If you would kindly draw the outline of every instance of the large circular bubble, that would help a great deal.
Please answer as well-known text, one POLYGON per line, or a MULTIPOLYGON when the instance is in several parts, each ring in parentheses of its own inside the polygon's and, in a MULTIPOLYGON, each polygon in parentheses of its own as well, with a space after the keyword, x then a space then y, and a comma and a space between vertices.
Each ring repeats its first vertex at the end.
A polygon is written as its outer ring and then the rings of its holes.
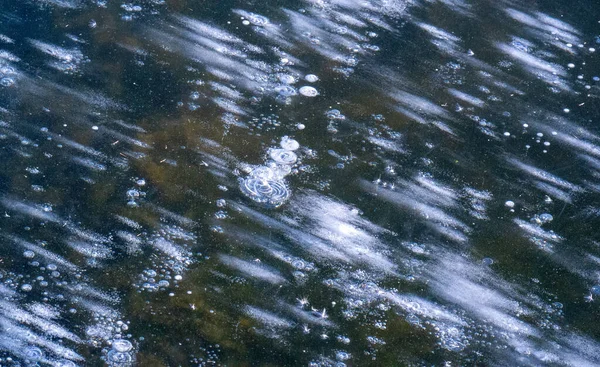
POLYGON ((30 361, 37 361, 41 360, 44 356, 43 352, 40 348, 32 346, 27 346, 29 347, 24 348, 23 353, 26 359, 30 361))
POLYGON ((118 352, 124 353, 127 352, 131 351, 133 347, 132 343, 127 340, 123 339, 115 339, 112 343, 112 349, 118 352))
POLYGON ((283 149, 291 151, 297 150, 300 146, 300 145, 297 141, 286 136, 284 136, 281 141, 280 145, 283 149))
POLYGON ((119 352, 115 350, 110 350, 107 354, 107 356, 108 362, 110 366, 129 366, 132 361, 133 361, 133 357, 128 353, 119 352))
POLYGON ((243 193, 251 199, 259 203, 264 204, 270 207, 279 207, 289 199, 290 195, 290 191, 283 180, 263 180, 252 177, 249 177, 240 181, 240 188, 243 193))
POLYGON ((304 96, 309 97, 314 97, 318 95, 319 95, 319 93, 314 87, 308 86, 304 86, 299 89, 299 93, 304 96))

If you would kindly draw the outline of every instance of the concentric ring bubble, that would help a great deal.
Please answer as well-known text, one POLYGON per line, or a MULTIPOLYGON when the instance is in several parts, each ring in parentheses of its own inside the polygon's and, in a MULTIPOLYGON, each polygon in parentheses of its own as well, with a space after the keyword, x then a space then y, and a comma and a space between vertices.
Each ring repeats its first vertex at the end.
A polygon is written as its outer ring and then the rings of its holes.
POLYGON ((23 353, 26 359, 30 361, 37 361, 41 360, 44 356, 43 352, 40 348, 32 346, 27 346, 29 347, 24 348, 23 353))
POLYGON ((304 86, 299 89, 299 93, 304 96, 310 97, 314 97, 318 95, 319 95, 319 93, 314 87, 308 86, 304 86))
POLYGON ((304 79, 308 82, 313 83, 318 81, 319 79, 320 78, 316 75, 312 74, 307 74, 304 79))
POLYGON ((240 189, 244 194, 254 201, 272 207, 278 207, 285 203, 290 198, 290 191, 283 180, 263 180, 249 177, 240 181, 240 189))
POLYGON ((123 339, 115 339, 112 343, 112 349, 118 352, 124 353, 127 352, 131 351, 133 347, 132 343, 127 340, 123 339))
POLYGON ((109 365, 114 366, 127 366, 132 362, 133 358, 129 353, 117 352, 119 351, 114 350, 110 350, 107 355, 109 365))
POLYGON ((281 141, 280 145, 283 149, 291 151, 297 150, 300 146, 300 145, 297 141, 286 136, 284 136, 281 141))
POLYGON ((297 155, 293 152, 289 150, 283 149, 271 149, 269 153, 270 157, 274 161, 279 164, 289 165, 294 164, 297 160, 297 155))

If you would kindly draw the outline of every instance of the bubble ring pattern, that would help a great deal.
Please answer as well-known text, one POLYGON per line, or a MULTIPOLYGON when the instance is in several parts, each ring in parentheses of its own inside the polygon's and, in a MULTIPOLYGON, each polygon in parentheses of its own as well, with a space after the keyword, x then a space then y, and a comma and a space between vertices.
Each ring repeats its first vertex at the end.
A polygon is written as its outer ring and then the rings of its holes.
POLYGON ((123 365, 128 365, 133 361, 133 357, 128 353, 119 352, 113 349, 109 351, 107 355, 109 364, 116 366, 123 365))
POLYGON ((297 162, 297 156, 294 152, 284 149, 272 149, 269 153, 270 156, 276 163, 286 165, 291 165, 297 162))
POLYGON ((283 180, 265 180, 249 177, 240 181, 240 188, 243 193, 255 202, 263 204, 269 207, 275 208, 280 206, 288 200, 290 196, 290 191, 289 189, 283 180))
POLYGON ((27 360, 32 361, 37 361, 41 360, 44 356, 43 352, 40 348, 36 347, 26 347, 23 352, 27 360))

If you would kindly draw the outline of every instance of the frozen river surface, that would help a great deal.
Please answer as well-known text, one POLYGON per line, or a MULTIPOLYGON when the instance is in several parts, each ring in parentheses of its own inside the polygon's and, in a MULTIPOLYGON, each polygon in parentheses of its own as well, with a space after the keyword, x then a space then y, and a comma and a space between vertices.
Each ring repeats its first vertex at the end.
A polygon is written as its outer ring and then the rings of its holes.
POLYGON ((596 0, 305 0, 299 1, 163 0, 0 0, 0 366, 311 366, 600 366, 600 6, 596 0))

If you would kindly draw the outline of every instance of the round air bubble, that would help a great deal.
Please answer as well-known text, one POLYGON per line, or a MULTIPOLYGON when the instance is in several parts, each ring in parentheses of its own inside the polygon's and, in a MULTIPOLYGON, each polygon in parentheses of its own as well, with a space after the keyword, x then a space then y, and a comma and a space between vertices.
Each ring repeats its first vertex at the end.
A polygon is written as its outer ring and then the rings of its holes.
POLYGON ((125 353, 130 351, 134 348, 133 347, 132 343, 127 340, 123 339, 115 339, 112 344, 112 349, 118 352, 125 353))
POLYGON ((132 356, 128 353, 118 352, 115 350, 110 350, 107 355, 109 365, 129 365, 132 361, 133 360, 132 356))
POLYGON ((318 95, 319 95, 319 93, 315 88, 308 86, 304 86, 299 89, 299 93, 304 96, 309 97, 314 97, 318 95))
POLYGON ((297 150, 300 146, 300 145, 297 141, 286 136, 284 136, 281 141, 280 145, 283 149, 291 151, 297 150))
POLYGON ((316 75, 312 74, 307 74, 304 79, 308 82, 313 83, 318 81, 319 79, 320 78, 316 75))

